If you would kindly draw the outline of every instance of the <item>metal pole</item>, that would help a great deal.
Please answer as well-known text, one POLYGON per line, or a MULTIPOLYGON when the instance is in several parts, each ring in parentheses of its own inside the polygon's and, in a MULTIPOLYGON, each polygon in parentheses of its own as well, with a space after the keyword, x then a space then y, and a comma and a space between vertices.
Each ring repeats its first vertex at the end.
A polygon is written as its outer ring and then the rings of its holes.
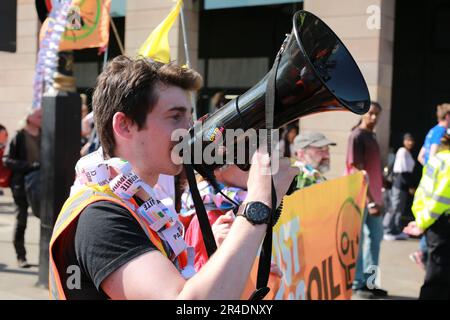
POLYGON ((187 36, 185 23, 184 14, 184 5, 182 5, 180 12, 181 24, 182 26, 183 38, 186 61, 187 66, 190 67, 190 61, 188 48, 187 41, 187 36))
POLYGON ((104 52, 103 63, 102 70, 104 70, 107 62, 109 50, 109 42, 104 52))
MULTIPOLYGON (((184 49, 185 51, 186 64, 189 69, 191 65, 190 62, 189 53, 188 49, 187 38, 186 28, 184 16, 184 3, 181 7, 180 12, 181 23, 183 36, 184 49)), ((198 118, 195 95, 196 94, 192 93, 190 95, 191 99, 191 103, 193 108, 193 118, 195 122, 198 118)))

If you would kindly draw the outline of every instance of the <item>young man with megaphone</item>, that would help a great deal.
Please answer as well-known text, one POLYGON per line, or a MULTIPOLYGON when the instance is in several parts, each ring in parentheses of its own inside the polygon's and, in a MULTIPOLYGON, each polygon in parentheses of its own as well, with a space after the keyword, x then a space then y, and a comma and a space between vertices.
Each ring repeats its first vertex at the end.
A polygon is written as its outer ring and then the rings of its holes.
MULTIPOLYGON (((200 88, 201 78, 195 71, 170 64, 165 65, 145 59, 134 60, 124 57, 116 57, 99 76, 93 98, 95 122, 104 153, 98 152, 81 159, 77 165, 77 180, 56 222, 50 245, 50 291, 53 299, 238 299, 243 291, 264 236, 270 233, 272 224, 277 218, 271 217, 299 170, 291 167, 289 159, 270 158, 261 148, 254 153, 247 183, 248 194, 225 240, 200 271, 196 274, 193 266, 194 252, 183 240, 183 227, 176 213, 167 208, 156 198, 153 188, 160 174, 177 175, 182 169, 182 164, 173 162, 172 152, 178 142, 172 139, 173 131, 190 128, 191 122, 191 108, 187 92, 200 88), (272 172, 271 162, 278 164, 278 170, 272 172)), ((359 69, 347 49, 332 31, 320 19, 305 11, 299 11, 293 17, 293 32, 286 38, 270 72, 261 82, 237 99, 230 102, 201 123, 203 130, 194 130, 187 140, 189 146, 211 144, 225 129, 244 129, 277 128, 302 116, 323 111, 346 110, 361 114, 366 112, 370 104, 367 87, 359 69)), ((205 176, 216 168, 218 164, 197 163, 183 164, 205 176)), ((267 235, 262 252, 262 260, 270 263, 271 244, 267 235)), ((259 290, 253 296, 262 297, 265 288, 257 284, 259 290)), ((188 179, 195 182, 192 170, 187 170, 188 179)), ((263 273, 257 281, 265 282, 263 273)))
MULTIPOLYGON (((225 241, 202 269, 196 275, 191 264, 192 253, 182 238, 183 232, 176 215, 165 208, 157 199, 153 199, 152 187, 157 181, 159 174, 177 175, 182 167, 171 162, 171 154, 174 144, 171 139, 171 133, 176 129, 189 127, 191 122, 191 109, 187 91, 198 89, 202 79, 197 72, 171 64, 165 65, 145 59, 134 60, 124 57, 117 57, 110 63, 99 77, 93 99, 96 124, 106 160, 100 161, 92 156, 77 167, 80 181, 89 181, 75 190, 64 206, 55 226, 50 248, 51 264, 50 281, 52 298, 60 299, 239 299, 247 280, 267 227, 268 216, 271 212, 271 176, 260 174, 270 166, 269 156, 261 150, 254 154, 248 182, 247 206, 257 209, 258 217, 238 215, 225 241), (69 271, 80 269, 81 283, 73 282, 69 271)), ((292 167, 286 158, 280 161, 280 169, 273 177, 278 199, 281 199, 298 170, 292 167)))

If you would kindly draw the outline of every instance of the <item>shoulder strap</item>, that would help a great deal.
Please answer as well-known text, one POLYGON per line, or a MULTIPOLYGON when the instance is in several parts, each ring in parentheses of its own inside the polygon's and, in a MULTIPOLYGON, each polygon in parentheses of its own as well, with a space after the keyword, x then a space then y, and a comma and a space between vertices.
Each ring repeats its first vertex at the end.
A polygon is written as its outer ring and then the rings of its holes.
MULTIPOLYGON (((273 232, 272 225, 272 221, 270 221, 268 225, 265 237, 263 243, 258 266, 258 271, 256 289, 248 300, 261 300, 269 293, 270 289, 267 285, 269 280, 272 246, 272 236, 273 232)), ((265 114, 267 134, 267 151, 270 157, 271 156, 272 144, 272 133, 273 127, 274 111, 276 100, 276 78, 277 72, 286 40, 275 59, 274 65, 273 65, 268 77, 265 96, 265 114)), ((271 180, 272 208, 271 220, 276 212, 276 202, 277 204, 276 192, 274 186, 273 179, 271 180)))
POLYGON ((215 241, 204 204, 200 195, 195 177, 193 168, 191 164, 184 164, 185 169, 190 191, 192 195, 193 200, 195 209, 205 246, 209 258, 217 249, 216 243, 215 241))

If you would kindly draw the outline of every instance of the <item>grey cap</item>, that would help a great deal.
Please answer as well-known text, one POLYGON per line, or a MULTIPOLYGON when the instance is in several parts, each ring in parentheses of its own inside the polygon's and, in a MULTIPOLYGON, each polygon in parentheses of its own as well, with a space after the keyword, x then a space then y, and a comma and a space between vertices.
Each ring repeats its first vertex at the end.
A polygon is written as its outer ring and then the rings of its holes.
POLYGON ((316 132, 303 132, 301 133, 295 137, 294 142, 294 147, 295 151, 305 148, 309 146, 314 147, 334 146, 337 144, 327 139, 322 133, 316 132))

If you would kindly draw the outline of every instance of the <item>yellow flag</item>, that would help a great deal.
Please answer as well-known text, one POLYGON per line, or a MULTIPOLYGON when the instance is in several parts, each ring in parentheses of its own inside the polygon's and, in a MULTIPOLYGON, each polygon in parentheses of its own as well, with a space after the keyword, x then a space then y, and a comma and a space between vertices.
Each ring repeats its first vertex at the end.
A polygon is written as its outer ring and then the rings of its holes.
POLYGON ((182 0, 178 0, 175 6, 168 15, 156 28, 149 36, 142 46, 139 48, 138 55, 151 58, 156 61, 164 63, 168 63, 170 60, 170 53, 168 37, 168 33, 170 29, 175 21, 179 13, 182 4, 182 0))

